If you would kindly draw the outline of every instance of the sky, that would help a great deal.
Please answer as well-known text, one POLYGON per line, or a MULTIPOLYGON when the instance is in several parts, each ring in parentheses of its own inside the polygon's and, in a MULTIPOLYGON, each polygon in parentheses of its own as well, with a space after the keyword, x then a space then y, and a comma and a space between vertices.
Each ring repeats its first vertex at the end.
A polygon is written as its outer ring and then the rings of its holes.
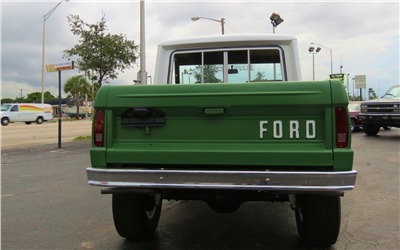
MULTIPOLYGON (((353 94, 353 78, 357 75, 366 75, 367 88, 373 88, 378 96, 382 96, 390 87, 399 83, 399 46, 399 13, 400 5, 397 0, 389 1, 242 1, 207 0, 188 1, 145 0, 146 30, 146 68, 149 76, 154 75, 156 53, 158 43, 168 40, 221 34, 221 25, 217 22, 203 19, 193 22, 190 17, 198 16, 216 19, 225 18, 225 34, 271 34, 273 30, 269 18, 274 11, 285 20, 276 29, 276 34, 289 34, 297 37, 301 64, 302 80, 313 80, 313 56, 307 51, 313 42, 320 45, 321 51, 315 55, 315 80, 324 80, 329 78, 332 63, 334 73, 339 73, 342 65, 342 72, 349 75, 349 93, 353 94)), ((1 98, 26 97, 29 93, 41 91, 43 16, 61 1, 1 0, 1 98)), ((66 62, 63 58, 63 51, 71 48, 78 43, 78 37, 72 34, 67 18, 68 14, 79 15, 82 20, 91 24, 98 22, 104 14, 110 34, 125 34, 126 38, 140 45, 140 0, 110 1, 70 0, 69 2, 63 1, 45 22, 45 65, 66 62)), ((138 59, 131 69, 119 73, 118 79, 108 81, 114 85, 133 84, 140 67, 138 59)), ((46 72, 44 76, 44 89, 51 92, 54 96, 58 96, 58 74, 46 72)), ((83 73, 75 69, 62 72, 62 85, 72 76, 83 73)))

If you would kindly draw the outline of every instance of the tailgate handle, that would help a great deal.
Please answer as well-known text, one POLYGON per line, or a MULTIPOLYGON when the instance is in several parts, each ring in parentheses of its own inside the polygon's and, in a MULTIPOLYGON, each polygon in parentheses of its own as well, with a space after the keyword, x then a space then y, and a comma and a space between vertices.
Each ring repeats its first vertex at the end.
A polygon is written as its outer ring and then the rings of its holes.
POLYGON ((135 127, 139 128, 146 127, 161 127, 165 125, 165 118, 164 113, 159 110, 155 108, 149 107, 133 107, 126 110, 121 116, 121 125, 124 127, 135 127))
POLYGON ((225 113, 225 108, 204 108, 204 115, 211 115, 209 116, 218 115, 224 115, 225 113))

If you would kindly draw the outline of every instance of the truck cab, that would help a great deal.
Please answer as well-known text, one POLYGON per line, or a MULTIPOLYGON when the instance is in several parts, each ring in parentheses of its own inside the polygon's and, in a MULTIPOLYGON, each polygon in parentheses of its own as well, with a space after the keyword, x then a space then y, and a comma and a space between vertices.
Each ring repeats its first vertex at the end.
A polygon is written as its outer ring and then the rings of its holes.
POLYGON ((235 83, 273 81, 300 81, 301 77, 297 47, 297 40, 294 36, 286 35, 264 35, 235 35, 213 36, 198 38, 175 40, 162 43, 158 46, 158 50, 154 80, 155 84, 179 84, 202 83, 235 83))

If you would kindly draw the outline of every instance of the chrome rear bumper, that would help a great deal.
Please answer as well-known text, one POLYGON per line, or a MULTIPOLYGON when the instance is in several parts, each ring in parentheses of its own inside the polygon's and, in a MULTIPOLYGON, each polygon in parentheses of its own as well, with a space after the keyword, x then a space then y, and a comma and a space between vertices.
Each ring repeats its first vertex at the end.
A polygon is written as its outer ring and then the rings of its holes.
POLYGON ((137 188, 172 189, 215 189, 238 190, 280 191, 291 192, 339 192, 348 191, 353 189, 356 181, 357 170, 338 172, 294 172, 266 171, 219 171, 197 170, 162 170, 114 169, 106 169, 86 168, 87 174, 90 185, 115 188, 137 188))

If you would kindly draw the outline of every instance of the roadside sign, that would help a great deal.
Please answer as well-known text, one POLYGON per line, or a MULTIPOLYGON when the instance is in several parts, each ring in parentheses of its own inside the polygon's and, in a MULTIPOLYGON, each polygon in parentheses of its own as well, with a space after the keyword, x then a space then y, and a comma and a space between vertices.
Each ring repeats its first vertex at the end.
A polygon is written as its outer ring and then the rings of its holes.
POLYGON ((70 70, 74 69, 74 61, 70 61, 72 62, 67 62, 55 64, 46 65, 47 72, 54 72, 58 71, 59 85, 59 115, 60 113, 58 120, 58 148, 61 148, 61 139, 62 125, 61 99, 61 71, 66 70, 70 70))
POLYGON ((330 79, 335 79, 340 80, 342 84, 345 84, 345 75, 347 74, 341 73, 338 73, 334 74, 330 74, 330 79))
POLYGON ((330 74, 330 78, 333 79, 344 78, 344 74, 342 73, 338 74, 330 74))
POLYGON ((355 75, 355 88, 360 89, 365 89, 366 87, 366 75, 355 75))
POLYGON ((57 71, 70 70, 74 69, 74 61, 70 62, 67 62, 55 64, 52 64, 46 65, 47 72, 53 72, 57 71))

